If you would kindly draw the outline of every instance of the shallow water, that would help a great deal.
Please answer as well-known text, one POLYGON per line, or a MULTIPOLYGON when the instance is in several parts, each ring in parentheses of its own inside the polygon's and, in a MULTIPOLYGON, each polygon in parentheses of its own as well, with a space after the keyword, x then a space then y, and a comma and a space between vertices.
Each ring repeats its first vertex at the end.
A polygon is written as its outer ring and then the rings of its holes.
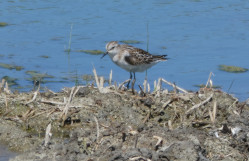
MULTIPOLYGON (((24 66, 24 70, 19 71, 0 68, 0 76, 7 75, 18 79, 17 83, 27 90, 32 90, 32 82, 26 79, 31 77, 24 71, 33 70, 55 76, 46 80, 61 82, 48 82, 41 86, 57 91, 66 86, 73 86, 77 80, 76 77, 86 74, 92 74, 93 64, 99 74, 108 78, 110 70, 113 69, 113 79, 119 83, 129 78, 129 73, 114 65, 108 57, 100 60, 100 56, 86 54, 72 51, 79 50, 100 50, 104 51, 106 42, 114 40, 138 40, 144 43, 133 45, 147 50, 147 25, 149 36, 149 51, 153 54, 167 54, 171 59, 166 62, 160 63, 148 70, 148 80, 152 87, 153 81, 161 77, 189 90, 197 90, 196 84, 205 84, 211 71, 216 75, 212 78, 213 84, 221 86, 223 90, 233 94, 242 101, 249 97, 249 88, 248 84, 249 76, 248 72, 236 74, 219 71, 217 65, 224 64, 249 68, 249 29, 249 2, 245 0, 210 1, 204 0, 162 0, 154 1, 150 0, 128 1, 113 0, 108 2, 97 0, 92 1, 82 0, 69 1, 65 0, 33 0, 15 0, 11 1, 0 1, 0 11, 1 21, 10 24, 0 28, 1 37, 0 42, 0 63, 7 63, 24 66), (68 48, 71 24, 72 26, 71 52, 69 56, 64 50, 68 48), (50 56, 42 59, 42 55, 50 56)), ((142 84, 146 73, 137 73, 137 84, 142 84)), ((80 83, 87 83, 79 77, 80 83)), ((165 88, 172 89, 165 84, 165 88)))

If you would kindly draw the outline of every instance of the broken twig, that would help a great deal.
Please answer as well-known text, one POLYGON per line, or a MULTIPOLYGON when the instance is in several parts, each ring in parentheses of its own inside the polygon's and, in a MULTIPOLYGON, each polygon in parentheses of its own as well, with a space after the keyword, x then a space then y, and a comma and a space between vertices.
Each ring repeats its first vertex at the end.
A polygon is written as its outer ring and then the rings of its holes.
POLYGON ((174 87, 180 91, 182 91, 184 93, 189 93, 187 91, 182 88, 178 87, 179 86, 173 85, 175 84, 167 81, 168 80, 162 79, 162 83, 163 82, 173 87, 174 89, 174 87))
POLYGON ((123 85, 129 82, 130 81, 132 80, 130 79, 127 80, 121 83, 118 87, 118 89, 121 89, 123 85))
POLYGON ((39 92, 40 88, 40 83, 37 89, 34 93, 33 98, 24 105, 26 105, 34 101, 36 98, 39 92))
POLYGON ((205 104, 210 101, 214 94, 212 93, 207 99, 203 101, 198 104, 194 105, 193 107, 186 111, 186 114, 188 114, 193 110, 205 104))

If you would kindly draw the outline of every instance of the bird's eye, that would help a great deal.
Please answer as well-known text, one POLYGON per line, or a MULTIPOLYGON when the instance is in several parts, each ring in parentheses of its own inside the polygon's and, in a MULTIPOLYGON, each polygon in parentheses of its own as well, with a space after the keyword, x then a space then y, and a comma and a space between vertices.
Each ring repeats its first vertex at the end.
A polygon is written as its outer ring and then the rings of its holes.
POLYGON ((112 47, 111 50, 115 48, 116 47, 112 47))

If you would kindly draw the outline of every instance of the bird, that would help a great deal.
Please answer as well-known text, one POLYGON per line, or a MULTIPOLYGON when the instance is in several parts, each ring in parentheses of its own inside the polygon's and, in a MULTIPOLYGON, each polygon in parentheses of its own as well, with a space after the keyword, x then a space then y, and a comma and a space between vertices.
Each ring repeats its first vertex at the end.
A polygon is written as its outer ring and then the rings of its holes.
POLYGON ((106 57, 104 56, 109 55, 111 59, 115 64, 124 69, 130 73, 130 79, 127 85, 128 90, 129 89, 129 85, 132 78, 133 76, 132 86, 132 90, 133 94, 135 94, 134 89, 134 85, 136 80, 135 73, 138 72, 143 72, 153 66, 159 62, 168 60, 169 59, 165 57, 168 55, 153 55, 148 52, 143 50, 143 49, 138 48, 125 44, 119 44, 118 41, 111 41, 106 44, 105 49, 106 47, 106 51, 101 58, 106 57))

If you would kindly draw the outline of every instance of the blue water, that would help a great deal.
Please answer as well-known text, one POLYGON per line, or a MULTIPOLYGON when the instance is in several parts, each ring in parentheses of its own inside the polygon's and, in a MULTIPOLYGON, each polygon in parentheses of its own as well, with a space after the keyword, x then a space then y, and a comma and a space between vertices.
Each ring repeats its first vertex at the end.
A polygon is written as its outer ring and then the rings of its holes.
MULTIPOLYGON (((149 36, 149 51, 153 54, 167 54, 171 59, 166 62, 162 62, 148 70, 148 80, 152 87, 154 81, 161 77, 178 85, 188 90, 197 90, 196 84, 205 84, 211 71, 216 75, 212 78, 213 84, 221 86, 223 91, 228 91, 229 87, 233 83, 229 93, 233 94, 242 101, 249 97, 249 72, 236 74, 219 71, 217 65, 224 64, 249 68, 249 0, 228 0, 224 1, 210 0, 150 0, 124 1, 114 0, 110 1, 94 0, 76 0, 72 1, 64 0, 9 0, 0 2, 0 21, 9 23, 7 27, 0 27, 0 62, 20 65, 26 68, 21 71, 9 70, 0 68, 0 76, 6 75, 17 78, 19 85, 24 86, 33 84, 25 79, 30 77, 24 71, 34 70, 56 76, 53 80, 60 80, 71 75, 76 75, 92 74, 92 66, 94 65, 99 75, 108 76, 111 69, 113 70, 113 79, 119 83, 129 78, 129 73, 114 65, 108 57, 100 60, 100 56, 88 55, 83 53, 71 52, 69 56, 64 51, 68 46, 71 25, 73 25, 71 50, 105 50, 106 42, 114 40, 136 40, 144 42, 135 46, 147 50, 147 25, 149 36), (39 56, 46 55, 51 57, 46 59, 39 56)), ((72 87, 76 82, 72 79, 58 83, 47 83, 43 85, 53 90, 57 91, 64 87, 72 87)), ((137 73, 137 84, 142 84, 146 73, 137 73)), ((171 89, 168 85, 163 87, 171 89)))

